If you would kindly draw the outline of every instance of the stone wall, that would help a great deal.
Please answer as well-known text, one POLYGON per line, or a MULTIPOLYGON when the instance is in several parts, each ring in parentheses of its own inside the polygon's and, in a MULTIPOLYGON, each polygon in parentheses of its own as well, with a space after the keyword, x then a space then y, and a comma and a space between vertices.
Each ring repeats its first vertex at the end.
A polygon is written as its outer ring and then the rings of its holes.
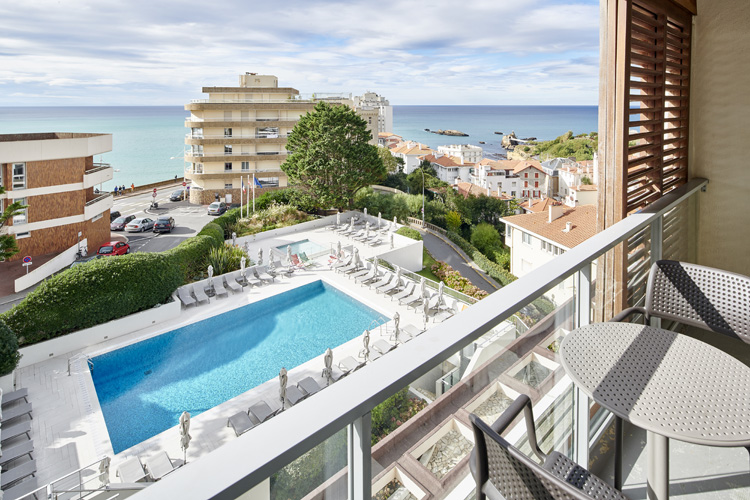
MULTIPOLYGON (((225 201, 226 194, 231 194, 232 198, 232 204, 240 204, 240 188, 226 189, 217 189, 203 190, 194 188, 190 188, 190 203, 203 205, 207 205, 215 201, 215 196, 218 192, 221 201, 225 201)), ((267 188, 255 188, 255 194, 256 198, 267 192, 281 189, 281 187, 269 187, 267 188)), ((248 188, 248 192, 243 194, 243 203, 247 204, 246 196, 250 196, 250 203, 252 199, 252 190, 248 188)))

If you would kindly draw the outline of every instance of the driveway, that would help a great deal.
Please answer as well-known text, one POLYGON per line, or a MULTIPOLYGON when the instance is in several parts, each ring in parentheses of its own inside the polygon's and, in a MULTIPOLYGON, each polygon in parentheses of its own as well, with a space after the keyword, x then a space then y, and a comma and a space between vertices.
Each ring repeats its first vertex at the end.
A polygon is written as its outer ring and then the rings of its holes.
POLYGON ((420 231, 423 237, 425 247, 436 260, 442 261, 446 262, 474 285, 488 293, 492 293, 499 288, 490 277, 476 270, 470 265, 466 261, 462 254, 458 253, 450 245, 437 236, 425 231, 420 231))

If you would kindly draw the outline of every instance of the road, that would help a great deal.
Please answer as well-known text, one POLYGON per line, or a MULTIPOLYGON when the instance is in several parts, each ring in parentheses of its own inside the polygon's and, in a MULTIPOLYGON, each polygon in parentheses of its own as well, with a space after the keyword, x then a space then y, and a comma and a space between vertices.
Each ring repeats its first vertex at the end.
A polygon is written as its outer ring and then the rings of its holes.
MULTIPOLYGON (((196 234, 205 225, 215 217, 207 215, 207 206, 191 204, 187 201, 173 202, 169 201, 169 197, 176 187, 169 187, 157 190, 156 201, 159 207, 155 209, 149 208, 153 199, 151 193, 115 198, 113 210, 119 211, 123 216, 132 215, 139 217, 147 217, 153 220, 162 215, 172 216, 175 220, 176 226, 172 233, 159 233, 147 232, 143 233, 111 232, 113 239, 119 239, 126 238, 131 247, 131 252, 161 252, 172 248, 185 239, 196 234)), ((95 252, 91 248, 90 253, 95 252)))

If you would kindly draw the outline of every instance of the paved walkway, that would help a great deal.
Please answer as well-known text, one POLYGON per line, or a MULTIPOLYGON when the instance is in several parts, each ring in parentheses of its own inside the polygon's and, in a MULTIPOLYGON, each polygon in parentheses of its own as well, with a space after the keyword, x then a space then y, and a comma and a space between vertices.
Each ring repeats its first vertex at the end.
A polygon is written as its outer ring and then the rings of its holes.
POLYGON ((488 293, 492 293, 502 287, 484 272, 473 267, 473 262, 458 246, 446 239, 445 240, 429 231, 421 230, 425 247, 435 259, 446 262, 474 285, 488 293))

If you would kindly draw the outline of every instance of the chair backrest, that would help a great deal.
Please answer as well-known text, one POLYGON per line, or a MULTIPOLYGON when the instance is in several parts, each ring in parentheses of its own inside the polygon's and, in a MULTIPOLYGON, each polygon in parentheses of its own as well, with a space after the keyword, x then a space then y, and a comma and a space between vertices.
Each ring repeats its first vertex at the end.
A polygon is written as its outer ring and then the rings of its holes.
POLYGON ((675 261, 661 260, 652 265, 648 284, 645 308, 650 315, 709 330, 743 340, 750 344, 750 277, 713 268, 675 261))
MULTIPOLYGON (((521 395, 501 416, 491 427, 474 414, 470 415, 475 437, 476 469, 476 481, 482 488, 483 492, 493 500, 497 497, 494 490, 506 499, 519 500, 591 500, 589 496, 553 475, 513 446, 499 435, 512 423, 518 414, 528 406, 526 413, 527 427, 530 432, 533 428, 533 418, 531 414, 530 401, 527 396, 521 395), (529 417, 532 427, 528 428, 529 417)), ((533 433, 529 432, 529 438, 533 433)))

